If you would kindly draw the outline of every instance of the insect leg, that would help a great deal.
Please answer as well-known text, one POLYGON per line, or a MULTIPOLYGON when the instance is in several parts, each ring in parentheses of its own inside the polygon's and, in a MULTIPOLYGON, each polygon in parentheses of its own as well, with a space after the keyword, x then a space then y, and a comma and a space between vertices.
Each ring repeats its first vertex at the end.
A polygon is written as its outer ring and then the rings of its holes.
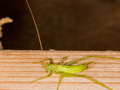
POLYGON ((65 56, 64 58, 63 56, 63 60, 59 63, 60 66, 63 62, 63 61, 67 59, 67 56, 65 56))
POLYGON ((63 77, 61 76, 58 84, 57 89, 58 90, 61 83, 63 77))
POLYGON ((47 58, 47 59, 42 60, 38 62, 34 62, 34 64, 36 64, 40 63, 44 61, 50 60, 50 64, 54 64, 53 63, 51 58, 47 58))
POLYGON ((63 65, 65 65, 69 66, 74 64, 84 59, 88 58, 88 56, 85 56, 85 57, 72 61, 71 61, 67 63, 63 65))
POLYGON ((44 78, 46 78, 52 75, 53 73, 52 72, 46 76, 42 77, 30 82, 31 83, 35 82, 36 81, 40 80, 44 78))
POLYGON ((86 65, 88 65, 90 66, 88 67, 84 70, 91 68, 93 64, 93 60, 92 62, 83 63, 86 65), (89 64, 90 64, 91 65, 89 65, 89 64))
POLYGON ((110 90, 113 90, 100 82, 88 76, 84 75, 80 75, 68 73, 60 73, 61 76, 66 77, 83 77, 88 79, 104 87, 110 90))
POLYGON ((69 62, 65 64, 65 65, 69 66, 74 64, 80 61, 90 57, 92 57, 103 58, 116 59, 120 59, 120 58, 113 57, 101 56, 92 55, 89 55, 85 56, 82 58, 69 62))
POLYGON ((88 57, 92 57, 103 58, 116 59, 118 59, 119 61, 120 58, 113 57, 103 56, 90 55, 86 56, 88 59, 88 57))

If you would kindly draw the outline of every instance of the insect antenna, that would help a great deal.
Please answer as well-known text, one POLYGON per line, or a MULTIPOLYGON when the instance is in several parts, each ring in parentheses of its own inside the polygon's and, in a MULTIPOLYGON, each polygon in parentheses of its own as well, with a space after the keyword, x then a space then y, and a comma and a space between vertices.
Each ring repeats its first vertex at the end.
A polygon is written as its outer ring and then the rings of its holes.
POLYGON ((37 25, 33 14, 29 4, 27 0, 26 1, 27 5, 31 14, 33 20, 37 33, 39 41, 39 43, 41 48, 42 54, 43 52, 43 48, 42 43, 39 32, 38 27, 37 25))

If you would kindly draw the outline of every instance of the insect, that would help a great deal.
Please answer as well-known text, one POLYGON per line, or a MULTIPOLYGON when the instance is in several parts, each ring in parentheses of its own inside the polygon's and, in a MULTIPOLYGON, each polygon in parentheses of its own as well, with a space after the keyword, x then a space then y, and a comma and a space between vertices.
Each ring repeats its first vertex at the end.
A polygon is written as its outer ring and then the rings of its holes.
MULTIPOLYGON (((49 74, 48 75, 37 79, 31 82, 32 83, 38 80, 40 80, 46 78, 50 76, 54 73, 59 74, 61 76, 58 84, 57 89, 58 90, 60 85, 63 78, 64 77, 83 77, 88 79, 108 89, 108 90, 112 90, 111 88, 96 80, 90 77, 91 76, 77 74, 75 73, 79 73, 86 70, 90 68, 89 66, 94 62, 89 62, 78 65, 73 65, 76 63, 80 61, 90 57, 101 58, 105 58, 116 59, 120 59, 120 58, 110 57, 102 56, 88 55, 89 56, 85 56, 82 58, 75 60, 69 62, 64 64, 63 63, 67 58, 67 56, 63 58, 61 62, 58 64, 54 64, 51 58, 47 58, 38 62, 35 62, 35 64, 42 63, 44 67, 49 74), (46 61, 49 60, 50 62, 50 64, 48 64, 44 61, 46 61)), ((43 50, 42 45, 39 33, 36 22, 35 21, 33 14, 29 5, 28 1, 26 0, 26 2, 27 4, 33 19, 37 32, 39 40, 40 45, 41 47, 42 52, 43 50)))

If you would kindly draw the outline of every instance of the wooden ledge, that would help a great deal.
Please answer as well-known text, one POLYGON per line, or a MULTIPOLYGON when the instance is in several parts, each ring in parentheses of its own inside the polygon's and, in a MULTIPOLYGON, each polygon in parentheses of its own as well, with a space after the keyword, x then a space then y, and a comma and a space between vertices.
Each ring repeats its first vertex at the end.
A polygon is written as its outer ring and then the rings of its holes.
MULTIPOLYGON (((43 76, 47 75, 46 71, 45 70, 42 66, 41 64, 33 64, 33 62, 39 61, 43 59, 44 58, 52 58, 55 64, 61 61, 64 56, 68 56, 67 60, 64 62, 68 62, 82 57, 88 55, 97 55, 106 56, 119 57, 120 59, 120 52, 114 51, 44 51, 43 53, 40 51, 35 51, 29 50, 31 51, 22 50, 24 51, 16 50, 1 50, 0 53, 0 89, 3 90, 47 90, 56 90, 58 83, 59 79, 59 75, 53 74, 53 75, 49 77, 38 81, 33 83, 29 83, 32 81, 43 76)), ((120 60, 107 59, 99 58, 89 58, 84 60, 83 60, 77 64, 79 64, 85 62, 94 61, 94 63, 92 67, 85 71, 78 74, 83 74, 88 75, 97 80, 103 83, 114 90, 120 90, 120 60)), ((68 78, 64 78, 60 86, 59 90, 107 90, 107 89, 90 81, 90 80, 84 78, 74 77, 70 77, 68 78)))

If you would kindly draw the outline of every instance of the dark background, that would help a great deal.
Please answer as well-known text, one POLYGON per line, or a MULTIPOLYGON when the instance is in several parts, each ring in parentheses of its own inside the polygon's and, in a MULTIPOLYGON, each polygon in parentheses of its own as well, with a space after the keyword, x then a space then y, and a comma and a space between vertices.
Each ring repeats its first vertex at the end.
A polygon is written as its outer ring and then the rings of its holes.
MULTIPOLYGON (((52 49, 59 50, 102 50, 120 50, 120 0, 28 0, 29 3, 31 7, 37 23, 41 37, 43 45, 43 49, 46 50, 52 49)), ((25 0, 0 0, 0 18, 8 16, 14 20, 13 23, 3 25, 3 37, 1 40, 3 44, 4 49, 10 49, 17 50, 15 49, 23 50, 27 50, 31 49, 34 50, 39 49, 40 51, 40 48, 34 24, 27 6, 25 0)))

